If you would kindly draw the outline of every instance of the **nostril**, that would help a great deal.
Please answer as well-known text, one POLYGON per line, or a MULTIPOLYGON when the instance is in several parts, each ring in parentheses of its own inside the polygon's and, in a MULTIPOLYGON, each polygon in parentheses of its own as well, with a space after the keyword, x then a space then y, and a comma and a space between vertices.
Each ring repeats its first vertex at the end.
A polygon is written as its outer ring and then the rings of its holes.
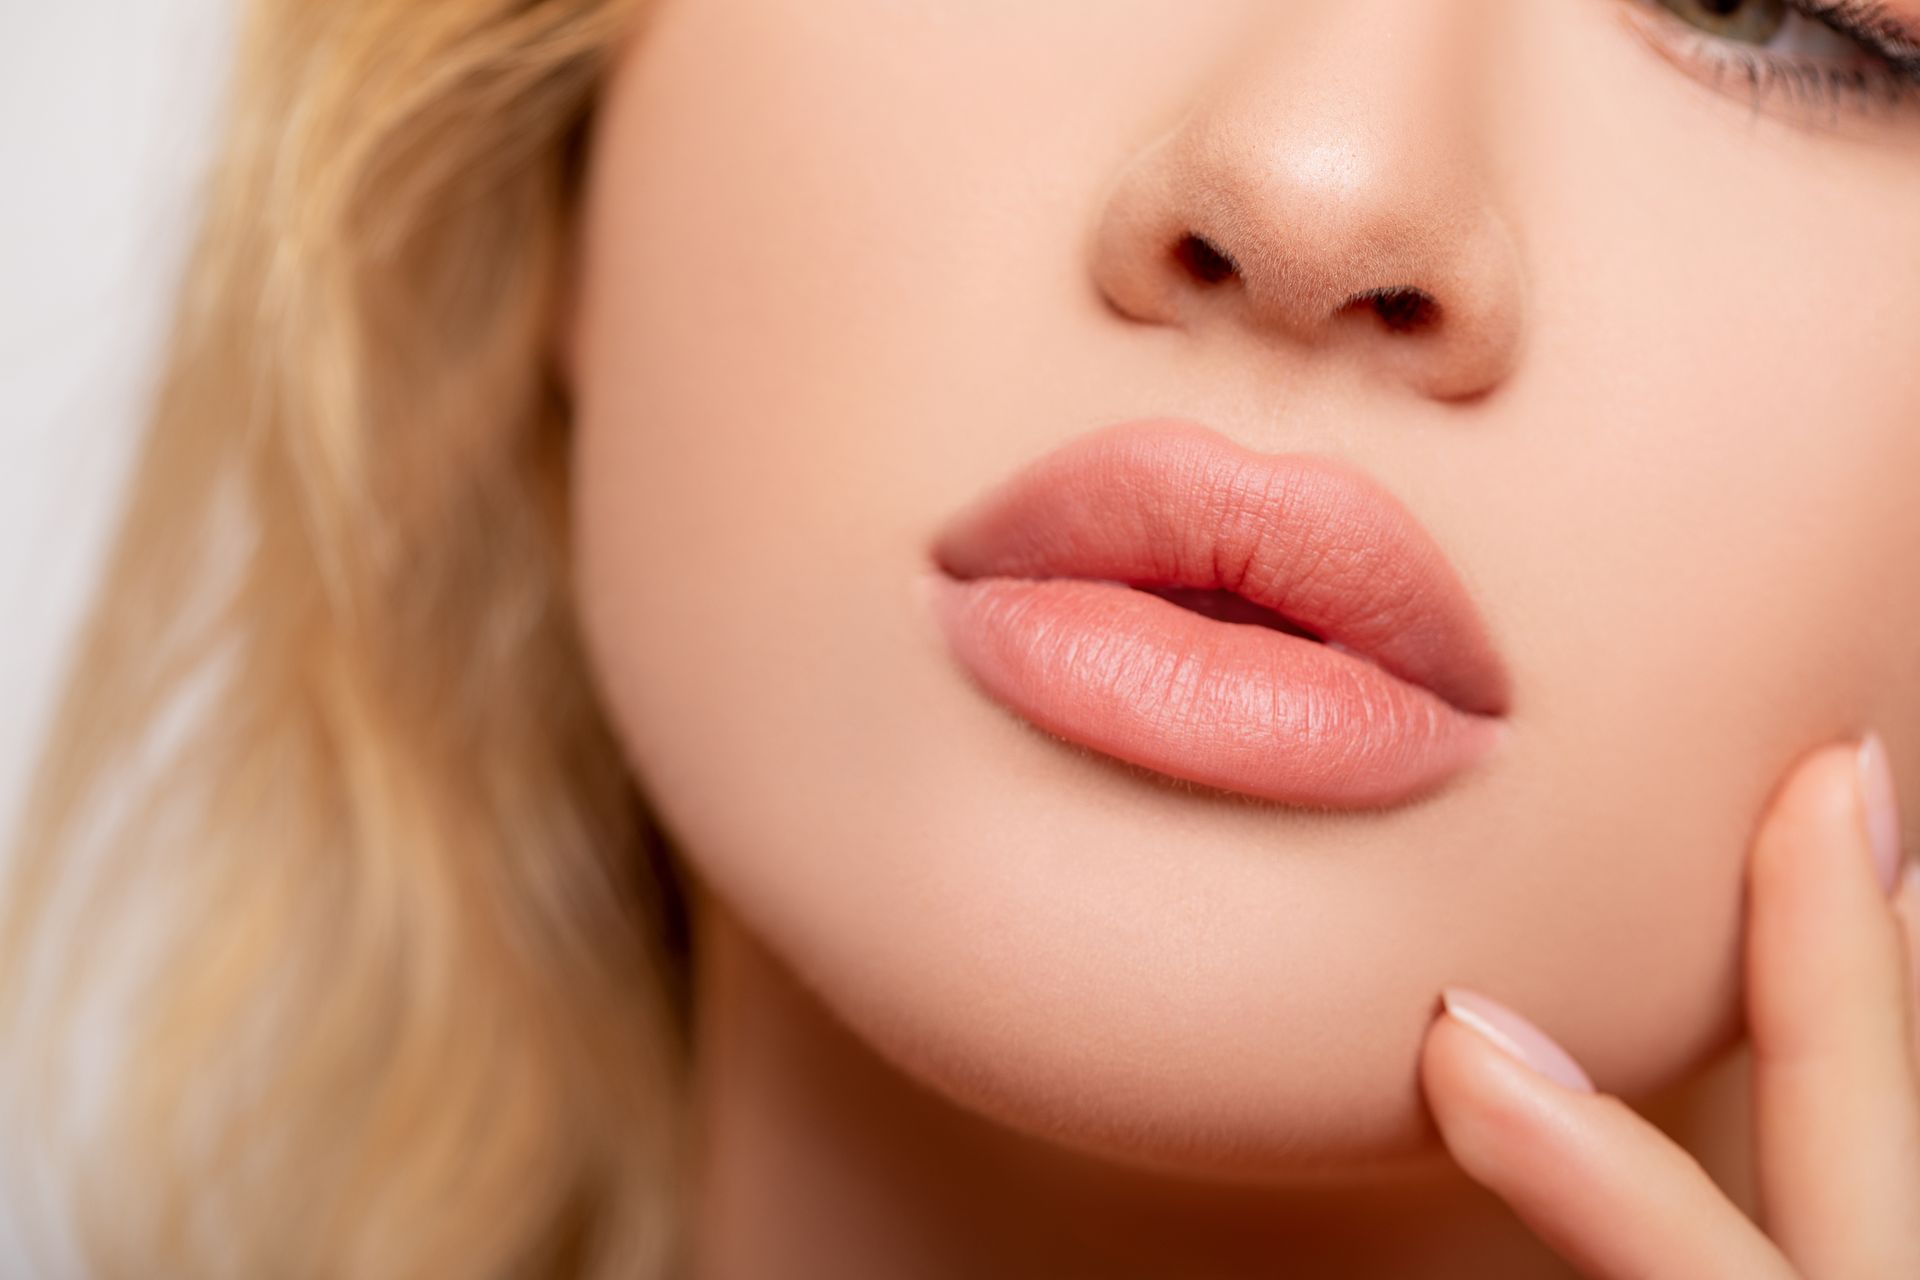
POLYGON ((1237 266, 1229 257, 1200 235, 1188 234, 1175 246, 1174 256, 1191 275, 1205 283, 1211 284, 1223 282, 1237 272, 1237 266))
POLYGON ((1417 288, 1401 286, 1376 289, 1356 296, 1349 305, 1369 305, 1391 332, 1403 333, 1431 327, 1439 321, 1440 306, 1432 296, 1417 288))

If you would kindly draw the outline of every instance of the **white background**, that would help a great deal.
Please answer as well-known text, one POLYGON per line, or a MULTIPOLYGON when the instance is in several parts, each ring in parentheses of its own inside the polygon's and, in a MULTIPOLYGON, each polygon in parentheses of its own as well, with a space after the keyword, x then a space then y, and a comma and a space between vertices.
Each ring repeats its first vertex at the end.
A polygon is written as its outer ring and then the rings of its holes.
POLYGON ((27 772, 110 531, 188 242, 228 77, 233 0, 0 0, 0 355, 0 850, 17 816, 27 772))

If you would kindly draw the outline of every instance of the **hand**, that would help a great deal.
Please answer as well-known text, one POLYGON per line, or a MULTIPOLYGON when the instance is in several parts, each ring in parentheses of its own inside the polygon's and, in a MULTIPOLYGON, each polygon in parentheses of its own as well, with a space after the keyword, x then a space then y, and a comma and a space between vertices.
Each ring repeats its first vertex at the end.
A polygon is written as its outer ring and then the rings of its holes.
POLYGON ((1804 759, 1774 795, 1754 842, 1748 868, 1746 994, 1753 1077, 1755 1165, 1765 1231, 1723 1194, 1688 1152, 1618 1099, 1595 1091, 1573 1059, 1535 1028, 1484 996, 1451 988, 1422 1048, 1421 1083, 1447 1146, 1466 1173, 1501 1197, 1541 1239, 1594 1280, 1772 1280, 1920 1280, 1920 1037, 1916 1033, 1914 965, 1920 957, 1920 881, 1909 871, 1892 909, 1887 899, 1902 860, 1885 749, 1872 737, 1866 746, 1823 746, 1804 759))

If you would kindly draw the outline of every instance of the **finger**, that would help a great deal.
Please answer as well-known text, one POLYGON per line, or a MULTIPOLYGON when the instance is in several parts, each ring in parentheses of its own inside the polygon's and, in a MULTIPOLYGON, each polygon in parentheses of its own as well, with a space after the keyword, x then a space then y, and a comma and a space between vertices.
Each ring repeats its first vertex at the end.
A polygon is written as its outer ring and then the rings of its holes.
POLYGON ((1896 913, 1901 920, 1907 950, 1909 1007, 1913 1018, 1913 1034, 1911 1042, 1916 1061, 1916 1070, 1920 1070, 1920 865, 1909 860, 1903 873, 1901 890, 1896 900, 1896 913))
POLYGON ((1796 1265, 1811 1276, 1920 1276, 1920 1077, 1916 1076, 1907 953, 1885 886, 1897 865, 1898 829, 1884 747, 1871 737, 1863 747, 1835 745, 1813 752, 1789 775, 1770 804, 1754 843, 1749 869, 1748 1018, 1752 1041, 1757 1178, 1766 1229, 1796 1265))
POLYGON ((1447 1011, 1429 1029, 1421 1057, 1421 1083, 1445 1143, 1465 1172, 1507 1202, 1540 1238, 1593 1280, 1783 1280, 1793 1274, 1781 1254, 1713 1182, 1691 1155, 1617 1098, 1594 1092, 1573 1059, 1511 1010, 1477 994, 1450 987, 1444 998, 1447 1011))

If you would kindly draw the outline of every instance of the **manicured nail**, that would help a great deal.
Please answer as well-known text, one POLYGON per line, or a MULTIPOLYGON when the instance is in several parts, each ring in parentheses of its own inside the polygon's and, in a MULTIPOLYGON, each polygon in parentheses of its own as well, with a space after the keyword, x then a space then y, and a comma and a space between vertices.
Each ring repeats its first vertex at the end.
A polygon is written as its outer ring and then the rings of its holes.
POLYGON ((1877 732, 1870 732, 1863 740, 1857 755, 1859 782, 1866 825, 1877 874, 1884 890, 1891 896, 1898 884, 1903 859, 1896 785, 1884 743, 1877 732))
POLYGON ((1596 1089, 1584 1071, 1566 1051, 1537 1027, 1506 1006, 1480 994, 1462 988, 1450 987, 1442 990, 1442 999, 1447 1013, 1540 1073, 1566 1087, 1580 1092, 1593 1093, 1596 1089))

